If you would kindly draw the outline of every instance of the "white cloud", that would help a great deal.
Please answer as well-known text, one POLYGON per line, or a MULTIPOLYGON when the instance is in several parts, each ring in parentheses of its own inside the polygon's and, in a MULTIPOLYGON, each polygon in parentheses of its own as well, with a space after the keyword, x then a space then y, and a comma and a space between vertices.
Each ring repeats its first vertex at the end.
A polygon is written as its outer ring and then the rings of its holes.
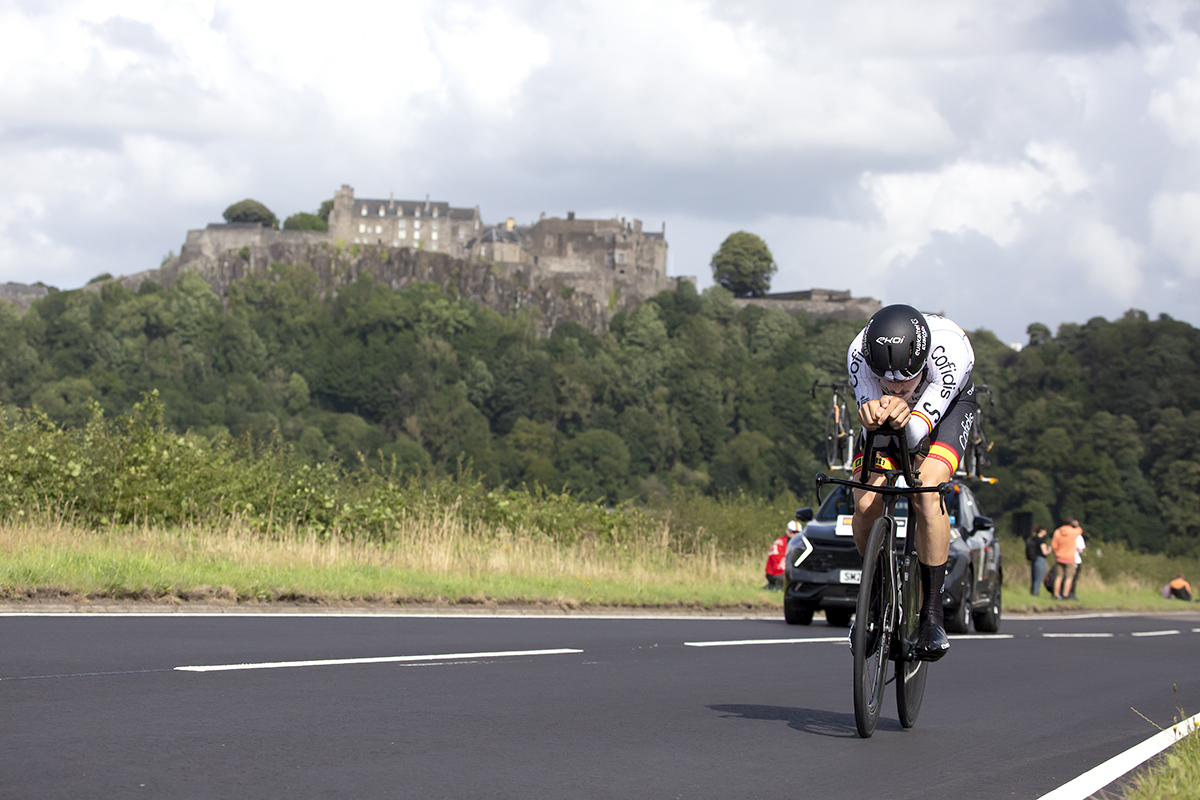
POLYGON ((1155 197, 1149 209, 1153 243, 1155 247, 1178 264, 1185 274, 1193 278, 1200 278, 1200 193, 1194 192, 1162 193, 1155 197))
POLYGON ((1081 220, 1073 229, 1066 232, 1067 252, 1084 267, 1086 279, 1093 290, 1103 293, 1122 304, 1130 304, 1136 300, 1136 293, 1143 281, 1140 265, 1142 258, 1142 248, 1135 242, 1121 235, 1110 226, 1095 220, 1081 220))
POLYGON ((144 270, 236 199, 255 196, 281 215, 313 209, 344 181, 368 196, 432 194, 460 205, 481 205, 485 219, 534 218, 540 210, 616 209, 654 225, 667 219, 673 270, 707 279, 711 251, 734 229, 756 230, 766 236, 780 265, 775 288, 850 287, 858 294, 898 296, 917 271, 956 270, 955 294, 931 294, 920 301, 977 325, 957 309, 1008 306, 1016 339, 1032 314, 1048 322, 1124 311, 1124 303, 1200 321, 1200 314, 1182 301, 1200 288, 1195 186, 1200 185, 1200 46, 1186 3, 1042 0, 1009 6, 981 0, 848 0, 840 4, 741 3, 736 0, 592 0, 555 4, 517 0, 350 0, 321 13, 272 0, 57 0, 0 4, 0 278, 77 285, 99 272, 144 270), (1057 310, 1025 287, 1048 283, 1081 294, 1072 308, 1057 310))
POLYGON ((899 259, 909 259, 938 232, 953 234, 972 232, 980 234, 1003 246, 1011 244, 1026 227, 1027 218, 1040 212, 1057 199, 1084 191, 1091 181, 1073 152, 1059 144, 1034 142, 1027 146, 1023 159, 999 163, 963 158, 935 172, 922 172, 864 175, 862 183, 880 213, 883 225, 892 242, 879 259, 878 267, 899 259))

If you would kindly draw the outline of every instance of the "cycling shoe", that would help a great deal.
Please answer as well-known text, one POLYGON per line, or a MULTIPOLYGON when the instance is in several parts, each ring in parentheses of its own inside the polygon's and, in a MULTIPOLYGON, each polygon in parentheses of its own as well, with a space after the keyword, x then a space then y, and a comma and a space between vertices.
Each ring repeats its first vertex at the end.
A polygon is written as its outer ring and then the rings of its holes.
POLYGON ((914 654, 918 660, 927 661, 936 661, 943 657, 950 648, 950 644, 944 627, 930 620, 921 620, 914 654))

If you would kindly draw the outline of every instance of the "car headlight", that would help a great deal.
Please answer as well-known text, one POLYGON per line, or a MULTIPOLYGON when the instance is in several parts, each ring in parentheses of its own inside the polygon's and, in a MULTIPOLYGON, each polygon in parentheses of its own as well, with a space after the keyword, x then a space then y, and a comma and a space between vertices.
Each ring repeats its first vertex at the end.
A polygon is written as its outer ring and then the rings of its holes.
POLYGON ((799 539, 800 551, 793 560, 793 567, 800 567, 803 561, 810 556, 814 549, 807 537, 802 534, 798 537, 799 539))

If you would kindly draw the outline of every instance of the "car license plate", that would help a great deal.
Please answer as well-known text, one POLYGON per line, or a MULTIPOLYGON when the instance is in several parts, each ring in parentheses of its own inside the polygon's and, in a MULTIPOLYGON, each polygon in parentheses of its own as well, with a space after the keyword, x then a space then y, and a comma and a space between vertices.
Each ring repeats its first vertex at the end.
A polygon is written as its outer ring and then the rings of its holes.
POLYGON ((847 584, 859 584, 861 581, 861 570, 840 570, 840 583, 847 584))

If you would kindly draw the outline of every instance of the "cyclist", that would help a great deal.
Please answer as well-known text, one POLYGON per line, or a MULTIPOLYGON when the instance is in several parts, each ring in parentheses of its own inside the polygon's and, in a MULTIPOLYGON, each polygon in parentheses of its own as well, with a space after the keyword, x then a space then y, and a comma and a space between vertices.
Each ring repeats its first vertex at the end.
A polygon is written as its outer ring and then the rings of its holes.
MULTIPOLYGON (((853 473, 861 473, 865 432, 884 426, 902 430, 914 455, 913 467, 923 486, 934 486, 950 480, 967 446, 977 407, 972 378, 974 351, 964 331, 956 324, 938 315, 925 315, 908 305, 891 305, 878 310, 851 344, 847 355, 848 369, 864 431, 857 444, 853 473)), ((920 614, 916 656, 934 662, 950 648, 945 630, 942 597, 951 536, 951 523, 936 492, 914 495, 909 501, 916 520, 908 535, 915 535, 924 593, 920 614)), ((884 510, 883 495, 856 488, 852 531, 859 553, 864 554, 871 527, 884 510)), ((870 472, 865 482, 878 486, 887 480, 882 473, 870 472)), ((876 464, 890 470, 896 466, 886 453, 879 455, 876 464)))

